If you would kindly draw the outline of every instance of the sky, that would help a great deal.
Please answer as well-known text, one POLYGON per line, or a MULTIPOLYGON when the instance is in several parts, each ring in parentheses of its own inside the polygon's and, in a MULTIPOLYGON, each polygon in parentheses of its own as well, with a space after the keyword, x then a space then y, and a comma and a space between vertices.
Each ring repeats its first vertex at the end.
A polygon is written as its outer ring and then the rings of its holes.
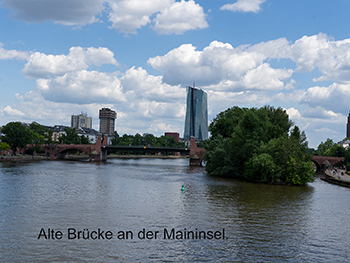
POLYGON ((12 121, 35 122, 46 125, 70 125, 70 115, 85 112, 92 117, 94 129, 99 130, 98 112, 100 108, 107 107, 117 111, 116 129, 119 134, 151 133, 158 136, 168 132, 178 132, 183 136, 186 105, 186 86, 195 86, 208 93, 208 117, 211 122, 218 113, 234 106, 245 107, 261 107, 267 105, 284 108, 295 125, 305 132, 309 142, 309 147, 315 148, 329 137, 337 142, 346 137, 346 123, 350 108, 350 1, 346 0, 179 0, 0 0, 0 126, 12 121))

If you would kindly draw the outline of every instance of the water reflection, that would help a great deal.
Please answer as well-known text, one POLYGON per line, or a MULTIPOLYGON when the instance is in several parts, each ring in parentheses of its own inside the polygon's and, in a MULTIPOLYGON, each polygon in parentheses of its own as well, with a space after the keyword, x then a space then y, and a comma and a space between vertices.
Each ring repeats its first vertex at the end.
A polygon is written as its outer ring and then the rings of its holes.
POLYGON ((171 262, 209 261, 268 262, 272 261, 329 262, 343 262, 347 260, 350 247, 350 207, 350 189, 328 184, 318 179, 315 183, 300 187, 277 186, 251 183, 208 176, 201 167, 188 167, 188 160, 136 159, 114 159, 102 164, 84 162, 64 161, 25 163, 16 164, 0 163, 0 232, 2 236, 0 240, 0 261, 10 262, 41 261, 87 261, 104 262, 161 260, 171 262), (114 238, 110 241, 72 240, 49 241, 37 238, 41 228, 52 228, 64 231, 71 227, 81 229, 87 228, 91 230, 99 228, 115 232, 122 231, 132 231, 136 234, 144 228, 148 231, 161 231, 165 228, 181 230, 225 230, 229 239, 221 240, 140 240, 136 238, 122 241, 114 238), (185 191, 181 191, 181 185, 185 185, 185 191))

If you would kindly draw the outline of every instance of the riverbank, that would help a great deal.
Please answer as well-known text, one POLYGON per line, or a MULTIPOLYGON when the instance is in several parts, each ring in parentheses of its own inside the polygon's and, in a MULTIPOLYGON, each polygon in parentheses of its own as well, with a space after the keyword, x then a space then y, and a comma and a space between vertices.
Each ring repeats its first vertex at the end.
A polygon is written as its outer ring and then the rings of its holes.
MULTIPOLYGON (((0 156, 0 162, 20 162, 31 161, 50 160, 58 160, 52 158, 41 155, 31 156, 33 155, 18 155, 16 156, 0 156)), ((189 157, 187 156, 175 156, 171 155, 167 156, 153 155, 118 155, 112 154, 107 156, 107 159, 112 159, 116 158, 125 159, 133 159, 148 158, 169 159, 185 159, 189 157)), ((76 154, 78 155, 66 155, 64 159, 65 160, 72 160, 89 159, 89 155, 83 155, 76 154)))
POLYGON ((150 158, 167 159, 185 159, 190 157, 188 156, 178 156, 170 155, 166 156, 156 155, 120 155, 110 154, 112 155, 107 155, 107 159, 119 158, 122 159, 133 159, 146 158, 150 158))
POLYGON ((50 157, 47 157, 39 155, 35 156, 29 155, 18 155, 16 156, 0 156, 0 162, 19 162, 24 161, 22 162, 29 161, 35 161, 46 160, 50 160, 50 157))
POLYGON ((320 178, 323 180, 333 184, 339 185, 341 186, 350 187, 350 175, 346 173, 346 170, 337 169, 339 170, 332 169, 328 169, 323 173, 325 174, 324 178, 320 178))

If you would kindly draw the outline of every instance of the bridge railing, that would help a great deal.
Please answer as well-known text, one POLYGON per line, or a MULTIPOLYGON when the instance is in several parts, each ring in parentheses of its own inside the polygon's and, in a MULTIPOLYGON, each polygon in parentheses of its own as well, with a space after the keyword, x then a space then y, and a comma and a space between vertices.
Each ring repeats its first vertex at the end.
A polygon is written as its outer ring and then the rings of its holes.
POLYGON ((142 151, 161 152, 174 152, 189 153, 191 149, 187 148, 169 147, 168 147, 146 146, 105 146, 101 148, 111 152, 114 151, 122 150, 135 151, 142 151))

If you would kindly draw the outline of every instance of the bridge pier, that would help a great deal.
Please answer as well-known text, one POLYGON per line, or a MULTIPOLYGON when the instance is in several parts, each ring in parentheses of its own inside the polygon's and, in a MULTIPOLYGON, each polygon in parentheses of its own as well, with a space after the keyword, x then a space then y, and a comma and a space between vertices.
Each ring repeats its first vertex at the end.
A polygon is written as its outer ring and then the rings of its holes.
POLYGON ((102 135, 99 135, 97 140, 96 144, 91 146, 90 161, 107 161, 107 150, 104 148, 107 146, 108 142, 108 137, 106 136, 105 135, 102 142, 102 135))
POLYGON ((107 150, 103 148, 102 147, 100 157, 100 161, 107 161, 107 150))
POLYGON ((190 166, 202 166, 202 161, 205 153, 205 149, 203 148, 198 148, 194 137, 191 137, 190 142, 190 157, 189 162, 190 166))

